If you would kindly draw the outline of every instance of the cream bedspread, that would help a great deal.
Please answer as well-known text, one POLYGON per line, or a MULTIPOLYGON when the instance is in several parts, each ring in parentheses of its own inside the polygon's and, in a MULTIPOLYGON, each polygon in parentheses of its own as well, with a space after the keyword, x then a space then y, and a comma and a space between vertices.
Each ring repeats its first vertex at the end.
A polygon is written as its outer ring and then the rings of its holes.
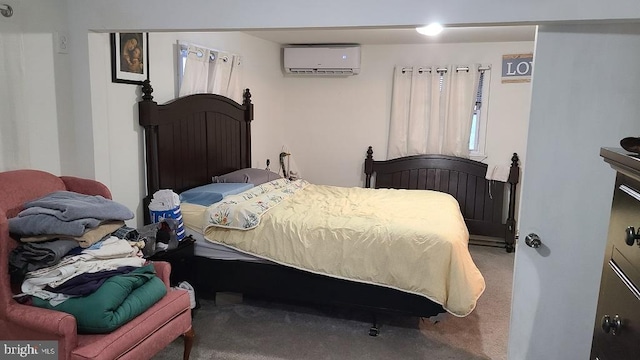
MULTIPOLYGON (((187 226, 193 229, 202 229, 205 239, 282 264, 329 276, 385 286, 424 296, 441 305, 454 316, 465 316, 471 313, 485 288, 484 278, 474 263, 468 250, 468 232, 456 200, 448 194, 423 190, 371 189, 305 184, 261 213, 259 223, 249 230, 228 229, 212 220, 220 203, 205 207, 183 204, 182 213, 187 226)), ((231 198, 242 206, 241 193, 231 198)))

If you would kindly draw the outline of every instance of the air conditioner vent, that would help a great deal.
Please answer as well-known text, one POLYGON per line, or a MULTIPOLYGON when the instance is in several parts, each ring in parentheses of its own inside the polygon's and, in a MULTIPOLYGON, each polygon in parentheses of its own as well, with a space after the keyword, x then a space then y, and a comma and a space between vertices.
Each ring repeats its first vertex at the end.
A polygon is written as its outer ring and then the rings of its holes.
POLYGON ((289 68, 288 73, 300 75, 354 75, 354 70, 352 69, 305 69, 289 68))

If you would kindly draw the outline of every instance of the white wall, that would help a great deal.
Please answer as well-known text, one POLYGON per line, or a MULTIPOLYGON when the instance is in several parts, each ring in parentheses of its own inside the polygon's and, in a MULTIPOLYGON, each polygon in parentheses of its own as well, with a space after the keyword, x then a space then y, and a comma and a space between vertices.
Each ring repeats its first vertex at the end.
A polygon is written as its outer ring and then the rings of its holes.
POLYGON ((59 136, 58 127, 59 122, 56 97, 57 93, 55 79, 53 42, 51 34, 24 34, 24 49, 25 69, 30 69, 25 74, 25 86, 24 90, 28 106, 24 107, 26 120, 28 124, 30 142, 30 167, 45 170, 57 174, 61 173, 61 158, 59 148, 59 136))
POLYGON ((393 69, 396 64, 405 66, 463 64, 478 63, 492 67, 488 100, 488 130, 485 163, 510 165, 511 156, 515 152, 519 154, 524 166, 526 155, 526 137, 528 125, 530 83, 501 84, 501 69, 502 55, 533 52, 533 42, 509 42, 503 43, 401 45, 364 45, 361 49, 361 73, 350 77, 285 76, 286 112, 285 142, 304 178, 316 183, 344 186, 362 186, 364 181, 363 164, 368 146, 373 146, 375 159, 382 160, 386 159, 393 73, 393 69))
MULTIPOLYGON (((19 133, 27 133, 26 137, 17 134, 18 141, 24 142, 20 146, 26 153, 21 156, 21 166, 45 170, 57 174, 61 173, 65 164, 61 152, 69 144, 75 149, 73 138, 66 142, 67 124, 74 121, 69 115, 71 107, 70 64, 68 55, 56 52, 54 48, 54 33, 68 34, 66 6, 45 0, 10 2, 15 14, 10 18, 0 17, 0 31, 6 34, 18 34, 16 46, 21 46, 16 51, 1 54, 3 71, 16 71, 10 77, 2 76, 3 81, 9 81, 4 86, 8 89, 10 101, 19 103, 2 104, 4 106, 15 107, 17 111, 2 115, 15 116, 18 123, 19 133), (18 69, 6 65, 10 63, 18 64, 22 62, 22 66, 18 69), (12 83, 12 79, 22 79, 21 83, 12 83)), ((73 162, 74 156, 66 157, 73 162)), ((5 118, 2 122, 10 120, 5 118)))

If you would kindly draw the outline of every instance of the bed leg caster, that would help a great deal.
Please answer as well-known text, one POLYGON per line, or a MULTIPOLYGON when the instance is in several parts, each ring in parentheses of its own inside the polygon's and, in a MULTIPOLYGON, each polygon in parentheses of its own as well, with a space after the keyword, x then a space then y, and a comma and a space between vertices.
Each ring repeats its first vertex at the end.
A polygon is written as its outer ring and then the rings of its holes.
POLYGON ((378 335, 380 332, 379 328, 377 324, 377 314, 373 313, 372 316, 373 320, 373 324, 371 328, 369 330, 369 335, 374 337, 378 335))
POLYGON ((378 335, 380 332, 379 328, 375 325, 373 325, 369 330, 369 335, 374 337, 378 335))

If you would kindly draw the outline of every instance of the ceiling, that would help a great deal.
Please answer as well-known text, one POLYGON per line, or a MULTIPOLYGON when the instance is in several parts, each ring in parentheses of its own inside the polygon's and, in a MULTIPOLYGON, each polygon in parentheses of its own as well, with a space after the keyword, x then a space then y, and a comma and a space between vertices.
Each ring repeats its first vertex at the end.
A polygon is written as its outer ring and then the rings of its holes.
POLYGON ((414 28, 398 28, 316 29, 293 29, 246 31, 244 33, 283 45, 300 44, 349 44, 372 45, 409 44, 454 43, 491 42, 534 41, 536 26, 493 26, 491 27, 459 27, 445 28, 443 32, 435 37, 427 37, 416 32, 414 28))

